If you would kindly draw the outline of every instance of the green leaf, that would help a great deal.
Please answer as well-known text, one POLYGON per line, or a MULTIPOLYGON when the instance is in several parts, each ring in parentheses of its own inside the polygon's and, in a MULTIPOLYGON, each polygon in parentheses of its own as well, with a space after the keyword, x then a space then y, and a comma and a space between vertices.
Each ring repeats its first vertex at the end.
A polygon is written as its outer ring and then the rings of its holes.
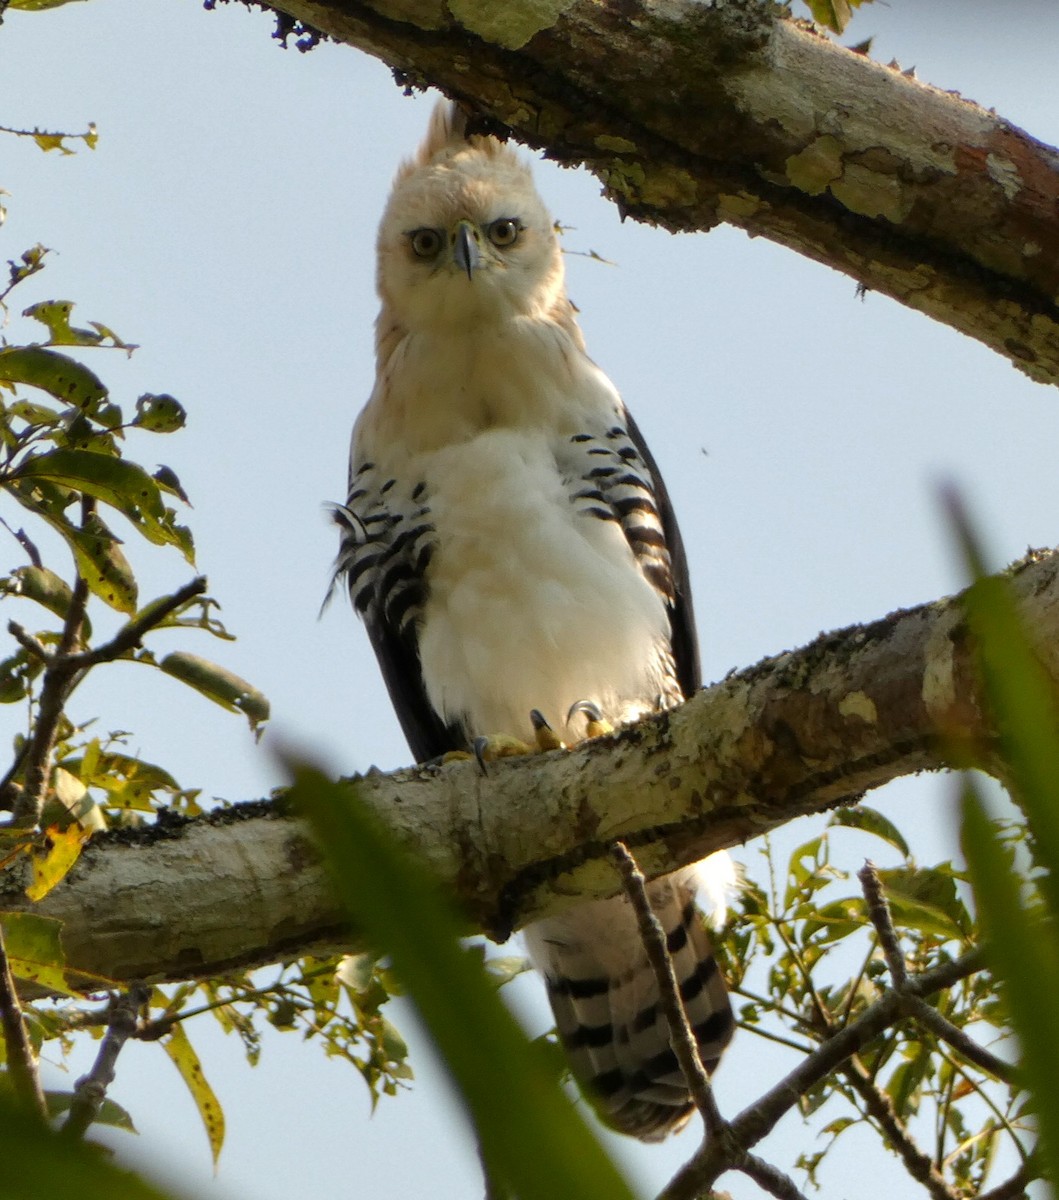
POLYGON ((0 662, 0 703, 17 703, 29 695, 31 683, 43 670, 44 664, 38 656, 20 647, 15 654, 0 662))
MULTIPOLYGON (((72 591, 69 585, 56 573, 45 567, 25 566, 16 569, 12 574, 17 581, 17 589, 11 593, 34 601, 65 621, 72 598, 72 591)), ((82 632, 84 640, 90 639, 91 627, 85 616, 82 632)))
POLYGON ((55 1132, 34 1115, 26 1113, 0 1090, 0 1161, 4 1165, 0 1177, 0 1200, 48 1200, 75 1195, 80 1200, 173 1200, 167 1193, 130 1172, 115 1166, 94 1147, 55 1132))
POLYGON ((883 886, 897 925, 905 927, 948 940, 965 941, 970 933, 971 923, 965 907, 957 892, 952 875, 941 868, 904 867, 877 871, 883 886))
POLYGON ((56 993, 74 995, 66 981, 66 958, 61 942, 61 921, 31 912, 0 912, 0 923, 3 929, 4 941, 12 972, 16 978, 37 984, 56 993))
POLYGON ((813 20, 837 33, 842 33, 852 18, 852 9, 859 7, 861 3, 867 3, 871 0, 804 0, 812 14, 813 20))
POLYGON ((89 369, 68 356, 40 347, 7 347, 0 350, 0 382, 25 385, 39 388, 66 404, 81 406, 97 403, 107 396, 107 391, 97 376, 89 369))
POLYGON ((392 955, 393 968, 415 1003, 472 1116, 491 1175, 525 1200, 556 1200, 560 1197, 590 1197, 594 1200, 632 1200, 632 1192, 568 1098, 563 1094, 539 1049, 530 1043, 484 977, 480 965, 458 945, 463 930, 448 902, 422 868, 397 847, 372 814, 357 801, 353 787, 332 783, 312 768, 296 766, 290 799, 313 823, 339 895, 354 922, 375 945, 392 955))
POLYGON ((269 702, 264 695, 241 677, 200 656, 184 652, 175 652, 166 656, 159 664, 161 670, 192 687, 229 711, 243 713, 254 730, 269 718, 269 702))
MULTIPOLYGON (((93 1120, 93 1124, 104 1125, 134 1133, 138 1132, 128 1111, 108 1097, 104 1097, 103 1102, 93 1120)), ((55 1118, 63 1115, 68 1112, 74 1097, 74 1092, 45 1091, 45 1099, 49 1116, 55 1118)))
POLYGON ((16 467, 12 474, 13 479, 44 479, 78 492, 92 496, 124 512, 137 523, 152 522, 157 525, 165 511, 157 483, 144 469, 135 464, 108 454, 78 449, 59 448, 48 452, 31 456, 16 467))
POLYGON ((1046 1155, 1054 1169, 1059 1163, 1059 1093, 1054 1084, 1059 1075, 1059 980, 1059 942, 1055 936, 1055 914, 1046 927, 1027 918, 1019 878, 1011 872, 1010 857, 997 836, 972 778, 965 779, 962 801, 962 843, 973 883, 980 921, 986 933, 989 958, 1003 983, 1014 1027, 1021 1043, 1021 1069, 1033 1092, 1035 1113, 1046 1155))
POLYGON ((27 459, 10 473, 12 492, 27 506, 49 519, 70 504, 77 493, 89 495, 115 508, 130 521, 141 535, 154 544, 175 546, 190 564, 194 566, 194 549, 190 530, 176 522, 176 513, 162 502, 160 482, 142 468, 113 454, 81 449, 60 448, 27 459), (41 511, 41 499, 52 512, 41 511))
POLYGON ((84 579, 90 590, 112 608, 130 615, 136 611, 138 588, 130 565, 121 549, 121 543, 100 518, 94 513, 81 528, 73 527, 68 521, 43 514, 65 539, 73 552, 78 572, 84 579))
POLYGON ((52 825, 47 830, 47 846, 39 851, 35 849, 31 852, 32 881, 26 888, 26 897, 35 902, 40 901, 63 880, 77 861, 86 842, 91 835, 91 830, 84 828, 76 820, 64 830, 52 825))
POLYGON ((166 394, 144 394, 138 398, 136 407, 137 411, 133 424, 140 428, 153 432, 168 433, 182 428, 186 421, 186 411, 176 399, 166 394))
POLYGON ((163 1045, 167 1053, 176 1066, 190 1092, 198 1110, 206 1131, 214 1164, 217 1164, 225 1136, 225 1120, 223 1110, 203 1072, 200 1060, 189 1040, 182 1024, 177 1022, 172 1025, 170 1033, 163 1038, 163 1045))
MULTIPOLYGON (((25 309, 22 315, 39 321, 47 327, 49 334, 49 343, 55 345, 96 346, 103 340, 98 331, 73 328, 70 323, 70 316, 75 303, 71 301, 52 300, 39 302, 25 309)), ((41 147, 47 149, 53 148, 64 149, 61 142, 69 135, 61 134, 37 134, 37 142, 41 145, 41 139, 46 138, 55 144, 41 147)))
POLYGON ((977 578, 963 598, 969 623, 976 640, 977 655, 988 706, 998 730, 1001 754, 1009 768, 1012 798, 1023 808, 1036 840, 1030 847, 1047 870, 1041 884, 1048 892, 1051 912, 1059 916, 1059 775, 1055 769, 1059 758, 1059 706, 1049 678, 1032 650, 1007 579, 984 575, 983 554, 964 514, 956 512, 957 531, 969 570, 977 578))
POLYGON ((190 500, 181 485, 176 473, 166 466, 161 466, 152 477, 162 491, 177 497, 190 506, 190 500))
POLYGON ((853 807, 838 809, 831 817, 830 825, 857 829, 877 837, 893 846, 906 858, 910 857, 910 849, 902 834, 892 822, 881 813, 866 805, 860 804, 853 807))

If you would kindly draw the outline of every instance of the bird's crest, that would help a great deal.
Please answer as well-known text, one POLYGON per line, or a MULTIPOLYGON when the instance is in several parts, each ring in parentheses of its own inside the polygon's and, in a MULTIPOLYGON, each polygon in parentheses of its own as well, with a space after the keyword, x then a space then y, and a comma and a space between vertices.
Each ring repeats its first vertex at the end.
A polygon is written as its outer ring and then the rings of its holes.
POLYGON ((395 183, 421 166, 426 166, 439 159, 444 159, 470 147, 493 158, 507 158, 515 162, 519 161, 513 151, 493 136, 467 135, 467 116, 463 109, 455 102, 439 101, 433 111, 425 138, 419 147, 413 159, 406 161, 399 170, 395 183))

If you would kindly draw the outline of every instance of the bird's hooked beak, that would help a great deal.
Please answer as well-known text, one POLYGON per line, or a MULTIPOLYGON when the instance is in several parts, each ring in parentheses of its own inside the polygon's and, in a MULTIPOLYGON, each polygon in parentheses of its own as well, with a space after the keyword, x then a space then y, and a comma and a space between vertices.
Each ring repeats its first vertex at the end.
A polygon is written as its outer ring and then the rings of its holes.
POLYGON ((453 233, 453 261, 461 270, 465 271, 469 280, 473 278, 473 272, 481 266, 481 257, 477 231, 473 223, 468 220, 460 220, 453 233))

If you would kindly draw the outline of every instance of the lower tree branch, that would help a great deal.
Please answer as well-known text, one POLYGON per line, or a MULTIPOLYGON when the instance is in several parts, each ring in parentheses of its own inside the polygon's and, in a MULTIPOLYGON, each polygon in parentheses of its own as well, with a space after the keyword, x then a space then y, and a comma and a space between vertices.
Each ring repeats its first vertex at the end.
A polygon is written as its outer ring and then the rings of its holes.
MULTIPOLYGON (((616 839, 626 844, 649 879, 759 835, 798 816, 856 802, 869 789, 914 772, 975 763, 1002 776, 978 687, 973 655, 958 596, 894 613, 875 622, 824 635, 801 650, 769 658, 702 691, 680 707, 574 749, 505 760, 484 776, 473 762, 426 766, 360 778, 357 792, 380 813, 397 837, 420 856, 468 913, 468 923, 501 940, 522 924, 615 889, 613 874, 598 867, 616 839)), ((68 958, 74 968, 113 979, 208 977, 300 953, 347 951, 351 943, 308 833, 277 804, 263 802, 94 838, 71 873, 36 909, 63 921, 68 958)), ((1034 553, 1007 574, 1042 664, 1059 687, 1059 554, 1034 553)), ((0 873, 0 908, 27 909, 22 874, 17 868, 0 873)))

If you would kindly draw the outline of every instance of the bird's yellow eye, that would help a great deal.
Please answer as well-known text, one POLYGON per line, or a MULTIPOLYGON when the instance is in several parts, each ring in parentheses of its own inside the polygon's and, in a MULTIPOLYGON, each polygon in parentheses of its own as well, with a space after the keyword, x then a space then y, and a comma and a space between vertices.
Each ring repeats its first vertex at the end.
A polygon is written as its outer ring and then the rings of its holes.
POLYGON ((436 257, 442 246, 443 239, 440 231, 429 228, 423 228, 412 231, 409 235, 410 243, 413 251, 416 256, 423 259, 430 259, 436 257))
POLYGON ((495 246, 503 248, 512 246, 518 239, 523 227, 516 218, 501 218, 492 222, 488 227, 487 232, 490 240, 495 246))

